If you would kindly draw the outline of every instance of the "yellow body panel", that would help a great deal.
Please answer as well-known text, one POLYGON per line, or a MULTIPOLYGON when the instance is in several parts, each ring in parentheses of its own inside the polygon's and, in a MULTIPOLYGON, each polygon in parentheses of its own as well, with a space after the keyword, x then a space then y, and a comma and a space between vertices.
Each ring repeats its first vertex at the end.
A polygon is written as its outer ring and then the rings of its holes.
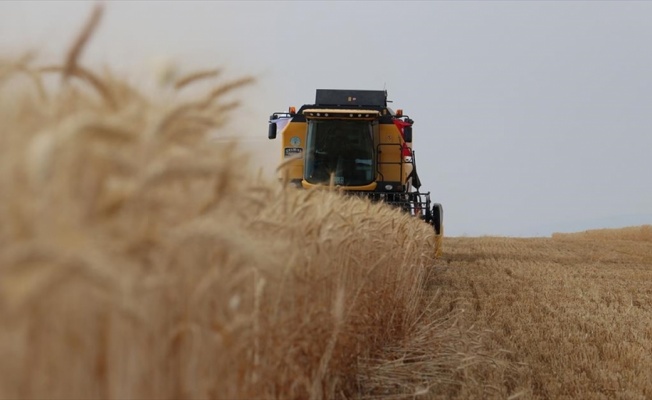
POLYGON ((302 179, 303 177, 304 162, 303 159, 306 142, 307 123, 303 122, 290 122, 285 127, 281 133, 282 142, 281 155, 283 161, 286 161, 293 157, 297 158, 290 162, 286 169, 289 180, 302 179))
POLYGON ((412 169, 412 163, 407 163, 403 156, 402 151, 404 141, 397 127, 393 124, 380 124, 377 142, 378 150, 378 169, 379 173, 378 180, 397 182, 405 184, 407 177, 412 169))

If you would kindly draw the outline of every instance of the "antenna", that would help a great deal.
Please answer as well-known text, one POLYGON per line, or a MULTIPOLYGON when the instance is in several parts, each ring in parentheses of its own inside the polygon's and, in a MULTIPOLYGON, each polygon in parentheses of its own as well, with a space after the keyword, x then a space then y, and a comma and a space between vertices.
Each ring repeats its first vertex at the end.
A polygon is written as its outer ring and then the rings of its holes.
POLYGON ((387 95, 386 82, 384 82, 383 90, 384 90, 385 95, 386 103, 392 103, 392 101, 387 99, 387 95))

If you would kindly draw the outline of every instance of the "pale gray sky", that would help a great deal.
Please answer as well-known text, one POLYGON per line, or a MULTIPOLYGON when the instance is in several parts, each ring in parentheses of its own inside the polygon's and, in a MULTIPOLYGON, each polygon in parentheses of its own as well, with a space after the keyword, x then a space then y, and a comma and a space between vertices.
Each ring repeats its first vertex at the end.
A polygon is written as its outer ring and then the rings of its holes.
MULTIPOLYGON (((280 144, 266 139, 267 117, 274 111, 313 102, 316 88, 387 89, 396 109, 401 108, 414 119, 414 143, 421 180, 435 200, 444 204, 446 232, 450 235, 482 235, 537 236, 562 231, 652 223, 652 60, 652 2, 531 2, 443 2, 333 2, 254 2, 189 2, 123 1, 109 2, 100 28, 83 57, 86 62, 111 65, 120 71, 129 71, 132 81, 145 80, 155 61, 176 60, 187 70, 222 65, 231 77, 246 73, 258 77, 258 84, 242 93, 245 106, 234 114, 233 135, 244 136, 257 155, 253 164, 275 166, 280 144)), ((46 60, 60 59, 91 9, 93 2, 5 2, 0 2, 0 50, 4 55, 37 48, 46 60)))

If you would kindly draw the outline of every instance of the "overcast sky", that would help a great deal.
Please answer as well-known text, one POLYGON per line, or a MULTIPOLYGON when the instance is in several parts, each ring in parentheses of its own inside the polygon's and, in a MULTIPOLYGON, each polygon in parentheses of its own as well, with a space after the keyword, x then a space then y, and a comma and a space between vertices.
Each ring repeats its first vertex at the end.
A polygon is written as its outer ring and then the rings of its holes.
MULTIPOLYGON (((315 88, 387 89, 394 108, 402 108, 414 121, 414 143, 419 173, 425 189, 444 206, 446 231, 450 235, 548 236, 553 232, 652 223, 652 34, 652 2, 531 2, 442 2, 334 2, 253 2, 188 2, 124 1, 107 3, 103 22, 83 57, 83 62, 109 65, 138 82, 165 60, 179 62, 186 71, 221 65, 229 76, 254 75, 258 83, 241 94, 245 105, 236 112, 228 133, 246 138, 245 142, 256 154, 253 165, 274 167, 280 153, 278 141, 267 141, 267 119, 271 112, 314 102, 315 88)), ((36 48, 45 60, 60 60, 93 6, 93 2, 4 2, 0 2, 0 51, 5 55, 36 48)))

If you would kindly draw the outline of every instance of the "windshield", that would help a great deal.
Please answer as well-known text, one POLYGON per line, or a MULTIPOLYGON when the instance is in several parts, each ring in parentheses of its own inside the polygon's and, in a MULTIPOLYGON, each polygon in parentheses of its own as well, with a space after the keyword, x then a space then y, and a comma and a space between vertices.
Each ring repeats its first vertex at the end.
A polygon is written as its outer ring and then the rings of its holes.
POLYGON ((329 184, 332 174, 334 174, 334 185, 359 186, 368 184, 374 181, 374 152, 371 123, 367 121, 327 120, 309 120, 304 176, 307 181, 314 184, 321 183, 329 184))

